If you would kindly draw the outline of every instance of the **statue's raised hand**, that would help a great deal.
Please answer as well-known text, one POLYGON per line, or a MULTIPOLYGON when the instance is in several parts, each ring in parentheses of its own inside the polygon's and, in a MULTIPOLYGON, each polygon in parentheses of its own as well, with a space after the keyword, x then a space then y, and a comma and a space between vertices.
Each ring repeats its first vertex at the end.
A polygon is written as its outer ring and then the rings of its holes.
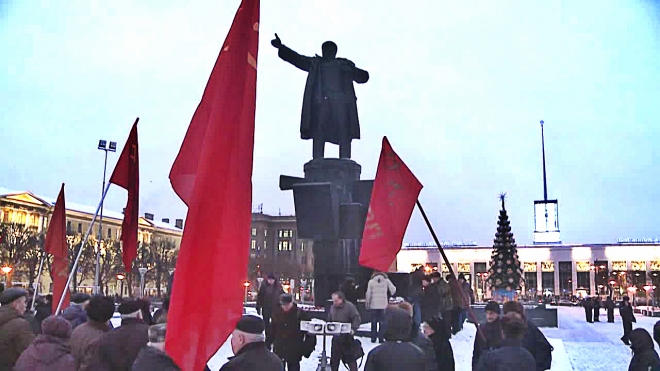
POLYGON ((274 47, 279 49, 282 45, 282 43, 280 39, 276 33, 275 34, 275 39, 271 40, 271 43, 274 47))

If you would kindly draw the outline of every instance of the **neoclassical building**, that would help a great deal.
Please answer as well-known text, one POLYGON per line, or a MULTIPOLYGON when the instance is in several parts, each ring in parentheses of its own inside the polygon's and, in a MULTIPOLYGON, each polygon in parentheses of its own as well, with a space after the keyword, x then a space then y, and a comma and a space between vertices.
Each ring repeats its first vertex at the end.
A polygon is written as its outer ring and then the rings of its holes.
MULTIPOLYGON (((539 296, 543 294, 564 297, 591 295, 598 293, 605 296, 611 288, 615 296, 636 292, 638 297, 646 295, 646 290, 652 290, 653 285, 660 286, 660 240, 628 240, 610 244, 567 244, 518 246, 518 254, 524 270, 525 281, 520 294, 526 296, 539 296)), ((493 246, 448 246, 444 248, 454 271, 467 275, 477 295, 489 297, 490 293, 485 283, 493 246)), ((402 272, 409 272, 423 265, 427 271, 439 270, 448 273, 437 248, 429 245, 418 244, 404 246, 397 257, 397 271, 402 272)))

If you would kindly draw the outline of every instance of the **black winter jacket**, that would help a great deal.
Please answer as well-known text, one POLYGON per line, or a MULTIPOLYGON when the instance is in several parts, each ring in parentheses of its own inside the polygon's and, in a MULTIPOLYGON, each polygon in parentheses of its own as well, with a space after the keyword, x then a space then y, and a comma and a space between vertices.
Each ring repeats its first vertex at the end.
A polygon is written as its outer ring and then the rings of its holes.
POLYGON ((476 367, 476 371, 534 371, 537 369, 536 362, 530 352, 523 348, 519 339, 504 339, 501 347, 487 352, 482 355, 476 367))
POLYGON ((387 341, 375 348, 368 354, 364 370, 367 371, 389 371, 412 370, 425 370, 426 368, 424 352, 410 341, 410 334, 411 318, 406 311, 399 309, 387 309, 387 328, 385 337, 387 341))
POLYGON ((478 331, 485 335, 483 337, 478 333, 476 334, 474 344, 472 360, 472 369, 475 370, 480 358, 485 352, 499 348, 502 344, 502 329, 500 320, 499 319, 493 322, 481 324, 478 329, 478 331))
POLYGON ((650 335, 645 329, 638 328, 632 331, 629 337, 631 344, 631 348, 633 352, 633 356, 629 365, 629 371, 646 371, 650 370, 655 371, 660 370, 660 358, 654 349, 654 345, 650 335))
POLYGON ((426 336, 420 332, 419 327, 413 324, 411 330, 410 341, 424 352, 425 366, 423 370, 428 371, 435 371, 438 369, 436 361, 436 357, 432 341, 426 336))
POLYGON ((180 369, 169 356, 168 354, 160 350, 150 346, 144 346, 140 351, 132 367, 132 371, 180 371, 180 369))
POLYGON ((534 358, 536 362, 536 371, 544 371, 550 369, 552 361, 552 353, 553 348, 546 338, 536 325, 529 321, 527 321, 527 330, 522 341, 523 346, 534 358))
POLYGON ((282 362, 278 356, 270 352, 266 347, 264 342, 256 342, 245 345, 239 352, 220 368, 220 371, 283 371, 283 366, 282 362))
POLYGON ((276 307, 273 312, 272 321, 272 334, 274 341, 274 352, 284 360, 298 361, 302 358, 303 348, 303 334, 300 330, 301 313, 294 302, 290 311, 286 312, 280 307, 276 307))

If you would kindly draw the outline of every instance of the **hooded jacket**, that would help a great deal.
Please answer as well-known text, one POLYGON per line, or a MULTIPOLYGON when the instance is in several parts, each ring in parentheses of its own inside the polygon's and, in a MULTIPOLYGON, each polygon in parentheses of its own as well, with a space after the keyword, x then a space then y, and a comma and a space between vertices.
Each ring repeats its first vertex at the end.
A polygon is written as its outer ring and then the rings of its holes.
POLYGON ((154 347, 147 345, 142 348, 139 353, 132 367, 132 371, 180 371, 180 369, 174 362, 168 354, 154 347))
POLYGON ((411 318, 408 312, 399 308, 388 308, 386 313, 387 323, 387 328, 385 336, 386 342, 375 348, 368 354, 364 370, 371 371, 427 370, 424 352, 410 341, 411 318))
POLYGON ((68 344, 68 339, 42 334, 37 337, 34 341, 23 353, 18 360, 13 370, 16 371, 48 371, 52 370, 65 371, 75 371, 76 369, 74 358, 70 351, 68 344))
POLYGON ((5 305, 0 308, 0 371, 10 371, 23 351, 32 343, 34 336, 30 323, 21 315, 9 305, 5 305))
POLYGON ((366 306, 369 309, 386 309, 389 303, 389 295, 394 295, 396 292, 396 288, 388 278, 385 273, 376 273, 368 283, 365 300, 366 306))
POLYGON ((631 344, 631 348, 633 352, 633 356, 629 365, 629 371, 637 371, 660 370, 660 359, 658 355, 655 351, 653 341, 649 333, 645 329, 637 328, 630 333, 629 338, 631 344))
POLYGON ((87 321, 87 316, 81 304, 72 304, 62 312, 62 316, 71 323, 73 329, 74 329, 87 321))

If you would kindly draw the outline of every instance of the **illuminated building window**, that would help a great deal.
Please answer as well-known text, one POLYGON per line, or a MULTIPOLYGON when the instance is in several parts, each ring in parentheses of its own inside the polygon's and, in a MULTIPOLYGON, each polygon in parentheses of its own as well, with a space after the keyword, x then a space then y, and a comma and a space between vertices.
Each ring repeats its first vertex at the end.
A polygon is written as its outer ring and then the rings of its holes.
POLYGON ((278 236, 281 238, 289 238, 293 237, 293 231, 289 229, 287 230, 279 230, 279 232, 278 236))
POLYGON ((252 228, 251 230, 251 234, 252 236, 256 236, 257 234, 257 228, 252 228))
POLYGON ((303 251, 304 253, 305 247, 305 243, 303 242, 301 242, 300 247, 300 251, 303 251))
POLYGON ((265 240, 263 244, 264 248, 265 251, 267 248, 267 241, 265 240))
POLYGON ((278 246, 278 250, 281 251, 291 251, 292 249, 292 245, 290 241, 286 240, 281 240, 283 241, 279 241, 278 246))
POLYGON ((257 241, 253 239, 251 241, 251 248, 252 250, 256 250, 257 245, 257 241))

